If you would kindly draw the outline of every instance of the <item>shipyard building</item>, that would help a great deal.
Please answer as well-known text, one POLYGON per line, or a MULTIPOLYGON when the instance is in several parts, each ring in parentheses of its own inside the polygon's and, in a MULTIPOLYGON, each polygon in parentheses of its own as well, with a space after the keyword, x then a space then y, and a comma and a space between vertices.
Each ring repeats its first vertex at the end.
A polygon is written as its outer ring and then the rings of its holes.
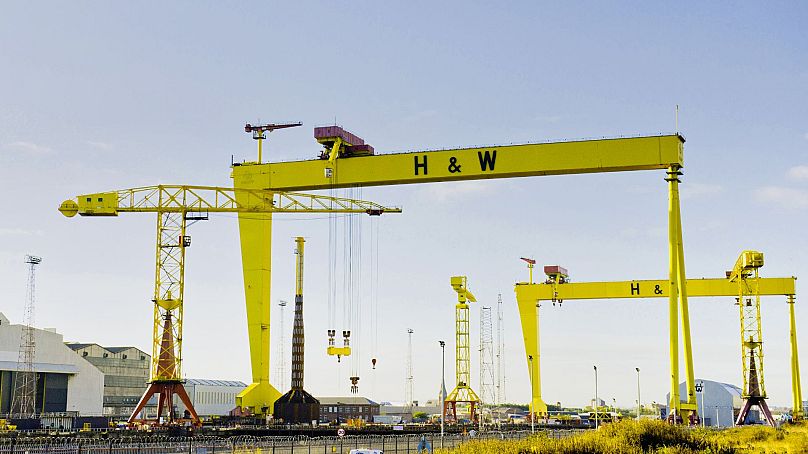
MULTIPOLYGON (((82 415, 101 415, 103 403, 104 374, 89 362, 65 345, 62 335, 50 330, 34 329, 34 339, 36 346, 33 368, 37 375, 37 384, 35 410, 39 413, 52 413, 75 412, 82 415)), ((13 390, 23 329, 23 325, 12 323, 0 312, 0 414, 7 414, 11 412, 13 390)))

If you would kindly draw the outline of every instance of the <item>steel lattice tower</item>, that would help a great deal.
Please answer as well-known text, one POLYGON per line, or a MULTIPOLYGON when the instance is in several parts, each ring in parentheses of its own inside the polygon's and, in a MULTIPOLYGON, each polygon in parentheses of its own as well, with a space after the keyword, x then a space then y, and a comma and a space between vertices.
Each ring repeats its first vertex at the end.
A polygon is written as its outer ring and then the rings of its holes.
POLYGON ((495 378, 494 363, 493 340, 492 311, 490 306, 483 306, 480 309, 480 394, 481 403, 492 405, 495 400, 495 378))
POLYGON ((502 312, 502 299, 501 294, 498 294, 497 307, 497 341, 496 364, 497 381, 496 386, 496 403, 501 404, 505 402, 505 372, 503 367, 505 350, 504 341, 503 310, 502 312))
POLYGON ((36 414, 36 399, 37 377, 34 367, 35 351, 34 311, 35 301, 35 269, 42 259, 36 256, 26 255, 25 263, 29 265, 28 280, 26 295, 26 299, 18 360, 14 383, 14 389, 11 412, 17 414, 21 417, 30 417, 36 414))
POLYGON ((412 335, 415 331, 412 329, 407 329, 408 337, 408 349, 406 365, 405 395, 406 406, 413 407, 413 386, 414 382, 412 356, 412 335))

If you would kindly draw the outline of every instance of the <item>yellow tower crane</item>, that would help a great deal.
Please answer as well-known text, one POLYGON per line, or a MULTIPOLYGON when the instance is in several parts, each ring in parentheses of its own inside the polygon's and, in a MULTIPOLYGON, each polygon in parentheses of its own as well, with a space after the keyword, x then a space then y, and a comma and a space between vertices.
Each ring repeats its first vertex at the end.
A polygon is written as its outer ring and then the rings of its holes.
POLYGON ((763 344, 760 307, 760 281, 759 270, 764 264, 764 257, 762 252, 748 250, 742 252, 738 258, 732 270, 727 272, 727 276, 730 282, 736 283, 738 288, 737 301, 740 314, 741 358, 743 374, 743 382, 742 395, 744 399, 744 404, 736 420, 736 425, 742 425, 746 423, 748 414, 752 406, 758 406, 766 420, 771 426, 775 426, 775 422, 766 402, 767 395, 765 389, 763 356, 763 344))
POLYGON ((467 287, 467 276, 453 276, 450 281, 452 288, 457 292, 458 300, 456 307, 456 320, 455 324, 456 332, 456 386, 448 395, 444 403, 444 415, 457 422, 457 403, 464 403, 469 405, 470 419, 473 423, 476 419, 476 407, 481 400, 470 386, 470 334, 469 317, 470 313, 468 302, 476 302, 476 298, 467 287))
MULTIPOLYGON (((377 215, 387 212, 401 212, 400 208, 388 208, 372 202, 342 198, 287 192, 184 185, 161 185, 81 195, 62 203, 59 209, 65 216, 116 216, 120 213, 157 213, 157 232, 153 319, 152 360, 149 386, 129 419, 129 423, 157 422, 166 410, 169 424, 188 422, 201 423, 183 387, 182 362, 182 342, 184 282, 186 249, 192 244, 187 232, 188 221, 207 220, 210 213, 235 213, 258 216, 274 213, 362 213, 377 215), (158 409, 157 420, 148 421, 138 417, 152 395, 158 395, 158 409), (173 412, 173 395, 179 396, 189 413, 178 419, 173 412)), ((280 394, 269 382, 269 356, 268 351, 258 365, 253 364, 253 372, 259 371, 258 383, 271 391, 259 405, 266 411, 280 394)), ((261 339, 269 339, 269 312, 267 306, 267 312, 259 314, 261 339)))

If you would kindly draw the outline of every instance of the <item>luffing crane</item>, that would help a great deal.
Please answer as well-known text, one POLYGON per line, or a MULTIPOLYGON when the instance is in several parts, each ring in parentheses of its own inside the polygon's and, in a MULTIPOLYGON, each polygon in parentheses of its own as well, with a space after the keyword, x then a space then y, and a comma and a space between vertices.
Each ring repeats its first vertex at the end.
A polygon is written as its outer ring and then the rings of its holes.
POLYGON ((760 309, 759 270, 764 264, 764 257, 762 252, 748 250, 742 252, 738 258, 732 270, 727 272, 727 278, 738 285, 737 303, 740 311, 741 344, 743 379, 742 397, 744 398, 744 404, 737 417, 735 424, 740 425, 745 424, 749 412, 752 406, 758 406, 766 420, 771 426, 775 426, 775 422, 765 400, 767 396, 764 381, 763 354, 763 344, 760 309))
MULTIPOLYGON (((58 210, 66 216, 116 216, 120 213, 157 213, 156 267, 155 271, 152 358, 149 386, 129 419, 129 423, 159 422, 164 410, 169 424, 190 422, 196 425, 201 423, 183 386, 182 365, 182 337, 185 258, 186 250, 191 244, 191 238, 187 234, 187 221, 207 220, 210 213, 268 214, 275 213, 364 213, 375 216, 387 212, 401 213, 400 208, 389 208, 372 202, 343 198, 288 192, 185 185, 160 185, 82 195, 62 203, 58 210), (153 394, 159 396, 157 420, 139 419, 139 415, 153 394), (187 409, 187 414, 178 419, 174 413, 173 395, 178 396, 187 409)), ((269 338, 269 323, 261 326, 262 337, 269 338)), ((267 381, 263 386, 280 395, 267 381)), ((267 378, 269 364, 264 365, 267 378)))
POLYGON ((444 415, 449 416, 457 422, 457 403, 469 403, 470 420, 475 422, 476 412, 476 405, 481 401, 470 386, 470 360, 469 309, 468 302, 476 302, 476 297, 467 289, 467 276, 453 276, 450 281, 453 289, 457 292, 458 300, 456 306, 456 386, 449 394, 444 402, 444 415))

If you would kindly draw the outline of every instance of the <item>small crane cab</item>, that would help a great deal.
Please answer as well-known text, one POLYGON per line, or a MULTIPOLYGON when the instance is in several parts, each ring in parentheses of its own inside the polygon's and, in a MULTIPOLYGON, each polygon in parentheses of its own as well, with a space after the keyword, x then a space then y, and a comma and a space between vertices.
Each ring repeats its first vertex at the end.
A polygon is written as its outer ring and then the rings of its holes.
POLYGON ((118 193, 114 192, 107 192, 105 193, 96 193, 83 195, 78 197, 77 202, 72 200, 66 200, 60 205, 59 210, 65 217, 72 217, 78 214, 82 216, 118 216, 118 193))

